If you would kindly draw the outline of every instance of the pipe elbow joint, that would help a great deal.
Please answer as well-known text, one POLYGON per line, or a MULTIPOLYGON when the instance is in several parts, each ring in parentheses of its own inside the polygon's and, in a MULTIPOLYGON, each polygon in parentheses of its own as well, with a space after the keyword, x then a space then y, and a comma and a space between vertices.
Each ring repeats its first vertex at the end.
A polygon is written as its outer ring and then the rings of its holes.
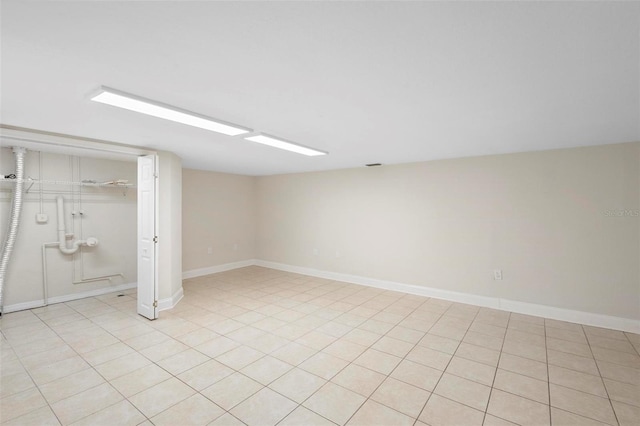
POLYGON ((79 247, 78 241, 74 241, 72 247, 70 248, 66 247, 65 243, 60 243, 58 247, 60 251, 64 254, 70 255, 76 253, 79 247))
POLYGON ((94 237, 90 237, 85 240, 76 240, 71 243, 71 247, 67 247, 66 242, 60 242, 58 246, 60 251, 65 254, 71 255, 76 253, 81 246, 94 247, 99 244, 99 240, 94 237))

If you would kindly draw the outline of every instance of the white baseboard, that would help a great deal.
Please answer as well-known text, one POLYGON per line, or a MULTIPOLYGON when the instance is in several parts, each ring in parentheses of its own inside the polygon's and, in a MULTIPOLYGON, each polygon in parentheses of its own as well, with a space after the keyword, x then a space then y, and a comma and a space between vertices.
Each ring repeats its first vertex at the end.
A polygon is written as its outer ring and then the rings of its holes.
POLYGON ((171 309, 176 306, 179 302, 184 296, 183 287, 181 286, 170 298, 160 299, 158 302, 158 311, 162 311, 171 309))
MULTIPOLYGON (((48 298, 48 305, 60 303, 91 297, 98 296, 109 293, 131 289, 137 287, 137 283, 127 283, 108 287, 76 293, 61 296, 57 296, 48 298)), ((44 299, 37 300, 10 305, 4 307, 3 312, 7 313, 30 309, 46 306, 45 305, 44 299)))
POLYGON ((44 299, 37 300, 9 305, 3 307, 3 313, 8 313, 37 308, 45 306, 44 303, 44 299))
POLYGON ((194 278, 198 277, 231 270, 240 268, 250 266, 256 265, 256 259, 249 259, 241 261, 229 263, 203 268, 186 271, 182 272, 182 278, 185 279, 194 278))
POLYGON ((352 283, 387 290, 397 291, 411 294, 463 303, 492 308, 499 309, 499 304, 498 299, 489 297, 420 286, 370 278, 352 275, 319 270, 260 260, 256 260, 256 265, 274 269, 327 279, 352 283))
POLYGON ((631 319, 606 315, 573 310, 543 305, 504 299, 499 299, 500 303, 499 309, 512 312, 548 318, 552 319, 617 330, 640 334, 640 320, 631 319))
POLYGON ((356 284, 388 290, 396 291, 468 304, 524 314, 612 329, 635 333, 640 333, 640 320, 631 319, 554 307, 543 305, 477 295, 395 282, 375 279, 296 266, 261 260, 256 260, 254 265, 311 276, 356 284))

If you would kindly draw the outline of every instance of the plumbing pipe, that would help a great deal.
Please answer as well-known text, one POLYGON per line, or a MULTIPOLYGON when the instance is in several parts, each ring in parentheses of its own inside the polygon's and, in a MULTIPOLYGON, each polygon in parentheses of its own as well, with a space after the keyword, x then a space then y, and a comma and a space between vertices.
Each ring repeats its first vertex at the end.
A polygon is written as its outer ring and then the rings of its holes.
POLYGON ((55 199, 57 200, 58 238, 59 248, 62 253, 67 254, 73 254, 77 252, 80 246, 85 246, 92 247, 97 246, 99 242, 97 238, 91 237, 87 238, 87 240, 72 240, 72 247, 68 248, 66 240, 67 236, 73 237, 73 234, 66 234, 64 215, 64 201, 63 197, 59 196, 55 199))
POLYGON ((110 275, 94 277, 85 279, 77 280, 75 280, 71 283, 76 284, 81 284, 93 282, 103 281, 107 281, 111 282, 114 277, 123 277, 125 276, 121 273, 117 273, 119 274, 114 274, 110 275))
POLYGON ((3 291, 8 264, 10 258, 16 241, 22 207, 24 168, 24 158, 26 153, 26 149, 22 147, 13 147, 13 152, 15 157, 16 171, 16 181, 10 218, 8 232, 2 250, 2 254, 0 262, 0 316, 2 315, 4 306, 3 291))
MULTIPOLYGON (((59 242, 51 242, 43 243, 42 248, 42 260, 43 294, 44 306, 48 306, 48 288, 47 267, 46 248, 51 248, 59 246, 59 242)), ((111 278, 107 277, 98 277, 100 278, 84 281, 85 282, 95 281, 102 280, 107 280, 111 281, 111 278)), ((79 283, 74 281, 74 285, 79 283)), ((121 273, 117 275, 123 276, 121 273)))
POLYGON ((75 284, 80 284, 99 281, 106 281, 104 280, 111 282, 114 277, 119 277, 124 278, 124 274, 123 273, 119 273, 107 275, 88 278, 82 278, 78 281, 75 277, 75 270, 74 273, 74 277, 72 283, 75 284))
MULTIPOLYGON (((46 248, 51 248, 59 246, 59 241, 49 242, 43 243, 42 248, 42 268, 43 296, 44 306, 48 306, 48 281, 47 274, 48 266, 47 268, 46 248)), ((113 275, 93 278, 85 280, 79 281, 73 281, 73 284, 79 284, 87 282, 106 280, 111 281, 112 277, 119 276, 123 277, 125 276, 121 273, 113 275)))
POLYGON ((46 249, 48 247, 56 247, 60 244, 56 241, 57 242, 53 242, 43 243, 42 248, 42 262, 43 284, 43 294, 44 306, 48 306, 48 285, 47 272, 46 249))
MULTIPOLYGON (((81 284, 91 282, 108 280, 110 284, 113 278, 118 276, 124 279, 124 274, 120 273, 85 278, 84 269, 84 261, 83 252, 81 249, 79 253, 80 271, 80 279, 76 279, 76 269, 74 264, 72 280, 73 284, 81 284)), ((79 213, 81 217, 85 214, 83 213, 82 190, 82 184, 78 189, 78 201, 79 213)), ((83 182, 81 173, 82 169, 81 164, 82 157, 76 157, 77 161, 77 181, 83 182)), ((79 223, 80 229, 80 237, 84 236, 83 227, 83 222, 81 219, 79 223)), ((74 232, 75 230, 75 221, 74 223, 74 232)), ((73 172, 73 166, 72 168, 72 174, 73 172)))

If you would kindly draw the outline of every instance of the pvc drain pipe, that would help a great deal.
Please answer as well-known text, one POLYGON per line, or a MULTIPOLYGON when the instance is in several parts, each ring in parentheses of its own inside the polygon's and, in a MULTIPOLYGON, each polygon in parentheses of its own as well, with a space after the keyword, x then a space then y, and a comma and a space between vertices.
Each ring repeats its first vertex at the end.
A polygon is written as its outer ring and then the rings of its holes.
POLYGON ((64 200, 62 196, 58 196, 56 199, 57 203, 58 240, 59 246, 58 245, 60 251, 65 254, 73 254, 77 252, 80 246, 94 247, 99 243, 98 239, 94 237, 90 237, 85 240, 73 240, 69 249, 66 240, 67 236, 73 237, 73 234, 66 234, 64 211, 64 200))

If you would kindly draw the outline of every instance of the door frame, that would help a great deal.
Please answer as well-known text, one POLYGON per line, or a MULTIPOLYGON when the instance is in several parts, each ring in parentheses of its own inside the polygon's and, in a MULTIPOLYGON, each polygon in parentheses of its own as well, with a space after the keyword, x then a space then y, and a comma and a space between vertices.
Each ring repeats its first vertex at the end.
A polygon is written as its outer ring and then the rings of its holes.
MULTIPOLYGON (((105 141, 66 135, 56 134, 0 124, 0 147, 15 146, 20 146, 30 150, 81 156, 96 157, 102 157, 114 159, 129 160, 142 156, 155 155, 155 175, 158 176, 158 155, 157 151, 105 141)), ((157 178, 155 183, 154 226, 157 232, 157 225, 160 219, 160 214, 158 206, 159 192, 157 178)), ((155 270, 153 284, 156 298, 159 294, 158 266, 158 255, 159 251, 156 244, 155 257, 155 270)), ((155 308, 155 317, 157 318, 159 309, 155 308)), ((138 255, 136 252, 136 263, 138 255)))

